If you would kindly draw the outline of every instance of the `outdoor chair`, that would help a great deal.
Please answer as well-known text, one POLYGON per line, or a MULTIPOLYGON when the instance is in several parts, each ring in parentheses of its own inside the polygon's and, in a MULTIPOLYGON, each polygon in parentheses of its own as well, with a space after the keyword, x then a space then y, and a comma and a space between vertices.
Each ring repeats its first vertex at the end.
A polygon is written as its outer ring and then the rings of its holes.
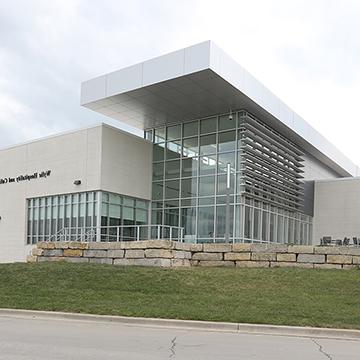
POLYGON ((348 246, 350 242, 350 238, 345 237, 343 241, 343 245, 346 246, 348 246))
POLYGON ((331 240, 332 240, 331 236, 324 236, 321 240, 321 245, 325 245, 323 246, 329 245, 331 244, 331 240))
POLYGON ((343 243, 341 239, 337 239, 335 242, 336 245, 339 246, 343 245, 343 243))
POLYGON ((357 237, 353 237, 353 244, 356 246, 358 246, 358 238, 357 237))

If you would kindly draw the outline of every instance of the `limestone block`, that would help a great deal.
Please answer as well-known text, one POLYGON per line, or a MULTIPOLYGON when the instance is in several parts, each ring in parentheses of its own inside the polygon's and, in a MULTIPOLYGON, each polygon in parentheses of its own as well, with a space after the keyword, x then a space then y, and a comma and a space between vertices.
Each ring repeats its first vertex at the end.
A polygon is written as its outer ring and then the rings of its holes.
POLYGON ((235 262, 233 261, 216 261, 202 260, 204 261, 199 261, 198 266, 216 267, 231 267, 235 266, 235 262))
POLYGON ((280 262, 295 262, 296 260, 296 254, 290 253, 292 254, 286 253, 278 253, 276 256, 276 260, 280 262))
POLYGON ((115 249, 117 250, 108 250, 107 252, 107 256, 110 258, 123 258, 125 253, 125 251, 120 249, 115 249))
POLYGON ((270 265, 270 267, 277 268, 289 267, 300 268, 313 268, 313 263, 307 263, 289 262, 271 262, 270 265))
POLYGON ((190 265, 193 266, 198 266, 199 262, 199 260, 190 260, 190 265))
POLYGON ((148 246, 148 241, 123 241, 121 242, 120 243, 121 249, 126 249, 124 250, 131 249, 146 249, 148 246))
POLYGON ((355 265, 353 264, 351 265, 345 264, 341 267, 346 270, 350 270, 359 269, 359 265, 355 265))
POLYGON ((37 256, 28 255, 26 258, 26 262, 30 263, 34 263, 37 262, 37 256))
POLYGON ((314 252, 314 246, 308 245, 289 245, 288 248, 288 253, 308 254, 313 254, 314 252))
POLYGON ((35 256, 39 256, 43 255, 44 249, 39 249, 41 248, 34 247, 31 252, 32 255, 35 256))
POLYGON ((210 243, 208 244, 203 244, 203 251, 206 252, 230 252, 232 247, 232 245, 231 244, 215 243, 210 243))
POLYGON ((352 261, 353 264, 360 264, 360 256, 353 256, 352 261))
POLYGON ((314 249, 314 253, 317 254, 332 254, 332 255, 336 254, 340 254, 340 247, 336 246, 315 246, 314 249))
POLYGON ((38 248, 45 249, 55 249, 55 243, 53 242, 38 242, 37 245, 38 248))
POLYGON ((203 249, 203 244, 190 244, 190 251, 193 252, 201 252, 203 249))
POLYGON ((261 253, 263 252, 255 253, 253 252, 251 255, 251 260, 254 261, 276 261, 276 253, 261 253))
POLYGON ((269 253, 283 253, 287 252, 287 250, 288 246, 284 244, 268 243, 264 244, 260 244, 252 243, 254 244, 250 244, 251 253, 252 252, 256 252, 256 253, 260 252, 269 253))
POLYGON ((107 251, 105 250, 85 250, 83 251, 83 255, 84 257, 95 258, 103 258, 107 257, 107 251))
POLYGON ((49 257, 51 257, 58 256, 56 257, 63 256, 63 250, 59 249, 51 249, 53 250, 44 249, 43 252, 42 256, 49 257))
POLYGON ((350 255, 327 255, 327 263, 338 264, 352 264, 352 256, 350 255))
POLYGON ((145 252, 145 257, 148 258, 172 258, 174 257, 172 251, 173 250, 163 249, 146 249, 145 252))
POLYGON ((88 263, 90 259, 91 258, 77 257, 65 257, 64 260, 65 262, 72 263, 88 263))
POLYGON ((314 264, 314 269, 342 269, 342 265, 340 264, 330 264, 326 263, 324 264, 314 264))
POLYGON ((87 242, 71 241, 70 243, 69 241, 68 247, 71 249, 88 249, 89 247, 89 243, 87 242))
POLYGON ((110 249, 114 247, 115 242, 92 242, 88 243, 88 249, 93 250, 105 250, 110 249))
POLYGON ((173 245, 173 244, 171 241, 167 240, 148 240, 144 242, 146 243, 146 247, 147 248, 164 249, 171 249, 173 245))
POLYGON ((251 246, 251 244, 249 243, 234 243, 232 246, 232 251, 235 252, 250 252, 251 246))
POLYGON ((270 266, 270 262, 268 261, 236 261, 236 267, 247 268, 267 268, 270 266))
POLYGON ((136 250, 135 250, 130 249, 125 251, 125 257, 129 259, 136 258, 144 258, 145 255, 145 251, 140 249, 136 250))
POLYGON ((176 258, 171 260, 171 266, 174 267, 189 267, 191 266, 190 261, 191 260, 185 259, 176 259, 176 258))
POLYGON ((347 255, 353 255, 360 256, 360 247, 348 246, 350 247, 345 246, 341 246, 339 250, 340 250, 340 254, 347 255))
POLYGON ((55 249, 65 249, 69 248, 69 242, 63 241, 58 241, 54 242, 55 244, 55 249))
POLYGON ((192 260, 212 261, 216 261, 223 260, 223 254, 221 253, 211 253, 201 252, 197 252, 192 255, 192 260))
POLYGON ((170 267, 171 265, 171 260, 169 259, 149 258, 136 258, 130 259, 125 258, 121 259, 114 259, 114 265, 119 265, 126 266, 130 265, 137 266, 146 266, 165 267, 170 267))
POLYGON ((321 254, 305 254, 301 253, 298 255, 297 262, 300 263, 325 263, 325 255, 321 254))
POLYGON ((105 264, 109 264, 109 265, 113 264, 113 259, 109 258, 90 258, 90 263, 105 264))
POLYGON ((191 257, 191 252, 189 251, 173 250, 172 252, 175 259, 191 259, 192 255, 191 257))
POLYGON ((61 262, 65 261, 65 258, 63 257, 53 256, 55 257, 49 257, 41 256, 37 258, 37 262, 61 262))
POLYGON ((193 244, 187 243, 181 243, 183 242, 174 241, 172 244, 172 249, 179 250, 187 251, 191 251, 191 245, 193 244))
POLYGON ((246 260, 250 260, 251 254, 250 252, 240 252, 236 253, 234 252, 224 253, 224 260, 235 261, 246 260))
POLYGON ((67 256, 72 257, 82 257, 83 253, 83 250, 77 249, 66 249, 62 250, 64 251, 64 256, 67 257, 67 256))

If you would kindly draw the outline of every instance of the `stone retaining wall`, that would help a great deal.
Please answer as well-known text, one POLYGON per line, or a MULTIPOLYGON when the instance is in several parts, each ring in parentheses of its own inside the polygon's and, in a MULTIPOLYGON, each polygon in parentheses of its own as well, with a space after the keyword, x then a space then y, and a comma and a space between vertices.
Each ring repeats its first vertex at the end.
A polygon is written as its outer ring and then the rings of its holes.
POLYGON ((360 262, 360 247, 332 246, 315 246, 268 244, 245 244, 241 243, 231 244, 191 244, 175 242, 164 240, 146 240, 148 241, 128 242, 40 242, 32 251, 32 255, 28 256, 28 262, 60 261, 80 263, 94 263, 120 265, 131 265, 169 267, 214 266, 222 267, 227 266, 248 268, 249 267, 289 267, 335 269, 348 269, 359 268, 360 262))

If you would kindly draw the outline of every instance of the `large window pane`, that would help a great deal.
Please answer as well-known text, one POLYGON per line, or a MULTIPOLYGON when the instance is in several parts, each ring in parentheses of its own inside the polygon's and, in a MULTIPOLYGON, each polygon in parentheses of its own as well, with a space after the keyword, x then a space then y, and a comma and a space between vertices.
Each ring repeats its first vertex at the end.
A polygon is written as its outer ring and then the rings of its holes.
POLYGON ((203 155, 213 154, 216 153, 216 136, 215 134, 213 135, 209 135, 201 136, 200 139, 200 154, 203 155))
POLYGON ((227 114, 219 117, 219 131, 224 130, 230 129, 234 129, 236 126, 236 114, 232 114, 232 116, 230 119, 229 115, 231 114, 227 114))
POLYGON ((200 133, 202 134, 207 133, 216 132, 216 124, 217 118, 215 117, 212 118, 204 119, 200 121, 200 133))
POLYGON ((164 142, 165 140, 165 128, 159 128, 155 129, 155 143, 164 142))
POLYGON ((200 177, 199 180, 199 196, 214 196, 215 186, 215 177, 213 176, 207 176, 203 177, 200 177))
POLYGON ((236 150, 235 149, 235 141, 236 135, 235 131, 228 131, 230 132, 219 133, 218 136, 218 143, 219 141, 218 148, 219 152, 230 151, 236 150))
POLYGON ((231 171, 231 172, 235 172, 235 153, 233 152, 229 153, 218 154, 218 172, 221 173, 227 173, 227 164, 230 163, 231 171))
MULTIPOLYGON (((227 175, 225 174, 223 175, 218 175, 217 180, 217 194, 220 195, 226 195, 227 193, 227 175)), ((234 193, 234 175, 232 174, 230 174, 230 189, 229 193, 232 194, 234 193)))
POLYGON ((200 175, 206 175, 215 174, 216 170, 216 155, 207 155, 209 156, 204 156, 199 158, 200 162, 200 175))
POLYGON ((162 161, 161 163, 157 163, 153 164, 153 180, 162 180, 164 175, 164 164, 162 161))
POLYGON ((192 122, 184 123, 183 126, 183 137, 186 137, 196 135, 198 134, 198 121, 194 121, 192 122))
POLYGON ((183 159, 182 162, 182 177, 193 177, 197 176, 198 160, 198 158, 192 158, 188 159, 183 159))
POLYGON ((203 238, 213 238, 214 226, 214 207, 199 207, 198 212, 198 237, 203 238))
POLYGON ((181 196, 184 198, 191 197, 195 197, 197 194, 197 178, 188 178, 186 179, 182 179, 181 184, 181 196))
POLYGON ((180 160, 174 160, 172 161, 167 161, 165 164, 165 178, 169 179, 172 178, 179 178, 180 176, 180 160))
POLYGON ((177 125, 173 126, 169 126, 167 129, 167 140, 171 140, 180 139, 181 137, 181 125, 177 125))
POLYGON ((153 160, 154 162, 159 161, 163 161, 164 159, 164 148, 165 144, 163 143, 161 144, 154 144, 153 147, 153 160))
POLYGON ((184 237, 185 241, 188 240, 195 240, 196 218, 196 208, 182 208, 181 211, 181 222, 180 226, 184 227, 184 237))
POLYGON ((168 199, 174 199, 179 197, 179 180, 173 180, 169 181, 166 181, 165 184, 165 198, 168 199))
MULTIPOLYGON (((218 206, 216 209, 216 236, 219 237, 225 237, 226 223, 226 206, 218 206)), ((233 217, 234 207, 230 205, 229 210, 229 214, 230 234, 231 238, 233 234, 233 217)))
POLYGON ((178 141, 167 142, 167 147, 166 158, 167 160, 171 159, 175 159, 180 158, 181 154, 181 140, 176 140, 178 141))
POLYGON ((191 137, 193 138, 188 138, 183 140, 183 156, 186 157, 190 157, 197 156, 199 152, 198 143, 198 137, 191 137))
POLYGON ((162 200, 163 198, 163 182, 154 182, 152 185, 152 199, 155 200, 162 200))

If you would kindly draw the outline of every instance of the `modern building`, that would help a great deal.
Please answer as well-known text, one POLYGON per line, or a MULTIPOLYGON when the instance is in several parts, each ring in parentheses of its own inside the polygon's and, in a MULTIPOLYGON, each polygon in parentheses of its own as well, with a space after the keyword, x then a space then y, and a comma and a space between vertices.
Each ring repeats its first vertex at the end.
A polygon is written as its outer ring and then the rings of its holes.
POLYGON ((104 124, 0 150, 0 261, 23 261, 31 246, 38 241, 65 238, 75 240, 84 237, 99 241, 134 240, 141 238, 176 237, 188 242, 273 242, 306 244, 317 243, 322 236, 359 236, 360 187, 359 168, 336 149, 333 145, 212 42, 208 41, 83 82, 81 88, 81 105, 143 131, 144 139, 104 124))

